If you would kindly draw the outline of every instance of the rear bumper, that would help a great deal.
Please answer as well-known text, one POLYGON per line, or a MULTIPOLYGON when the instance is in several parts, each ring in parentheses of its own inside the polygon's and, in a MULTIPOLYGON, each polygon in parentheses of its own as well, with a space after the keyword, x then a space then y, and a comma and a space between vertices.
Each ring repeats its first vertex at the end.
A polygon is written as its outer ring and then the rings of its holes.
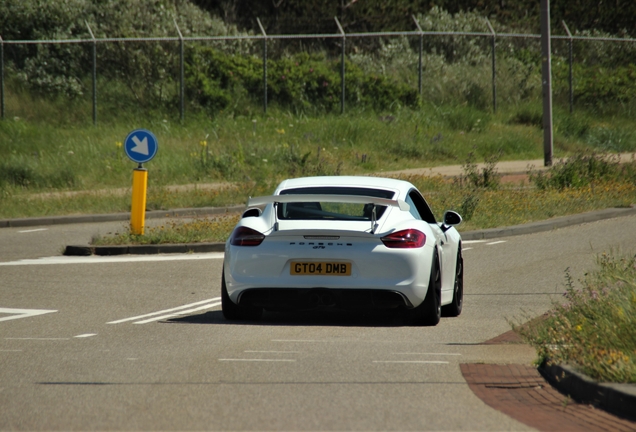
POLYGON ((242 306, 253 306, 260 307, 270 310, 309 310, 325 308, 344 309, 392 309, 401 307, 412 308, 413 306, 406 296, 397 291, 391 290, 361 289, 298 288, 254 288, 242 291, 238 298, 238 304, 242 306))

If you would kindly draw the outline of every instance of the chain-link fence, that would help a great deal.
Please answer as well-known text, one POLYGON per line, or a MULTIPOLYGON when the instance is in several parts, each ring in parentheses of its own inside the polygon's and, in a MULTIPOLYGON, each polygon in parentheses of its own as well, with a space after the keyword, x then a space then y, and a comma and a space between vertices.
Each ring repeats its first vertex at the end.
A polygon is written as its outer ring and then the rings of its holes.
MULTIPOLYGON (((537 44, 537 50, 540 34, 498 33, 486 18, 484 26, 488 31, 480 32, 434 31, 424 30, 417 18, 413 16, 413 30, 396 32, 346 33, 337 18, 333 20, 335 32, 330 34, 267 34, 263 25, 257 19, 258 29, 257 34, 238 36, 194 36, 184 37, 176 21, 174 21, 174 37, 96 38, 87 22, 86 28, 90 38, 54 40, 3 40, 0 36, 0 113, 3 120, 7 114, 5 103, 6 80, 5 75, 5 49, 28 49, 31 45, 57 47, 58 53, 51 47, 51 61, 55 61, 54 55, 75 55, 71 49, 63 51, 59 47, 77 46, 81 50, 90 50, 90 54, 83 57, 90 59, 93 124, 97 123, 100 95, 98 87, 99 74, 108 68, 115 68, 150 71, 140 78, 147 81, 175 83, 180 119, 185 120, 187 95, 198 90, 186 87, 186 56, 189 46, 224 43, 231 45, 228 51, 244 42, 251 44, 252 56, 257 56, 261 61, 262 75, 259 86, 262 91, 262 108, 266 113, 273 86, 268 81, 269 50, 275 45, 277 53, 284 52, 284 45, 294 43, 304 50, 315 43, 329 46, 332 57, 339 57, 339 111, 345 113, 347 97, 347 61, 360 61, 357 46, 368 40, 370 45, 387 47, 387 40, 405 39, 417 60, 407 64, 409 70, 403 78, 415 88, 420 98, 427 98, 423 89, 428 58, 425 54, 431 51, 431 42, 443 38, 450 38, 457 47, 466 46, 478 41, 479 49, 488 50, 491 97, 488 104, 496 113, 498 105, 498 74, 500 70, 497 53, 515 41, 521 41, 525 44, 537 44), (116 64, 108 54, 115 49, 134 53, 141 45, 156 44, 168 59, 161 64, 142 65, 136 57, 132 65, 116 64)), ((563 22, 564 35, 552 35, 551 39, 561 45, 553 44, 567 61, 567 82, 569 109, 572 113, 574 106, 574 83, 577 78, 574 71, 575 64, 573 55, 575 44, 588 43, 630 44, 632 48, 636 39, 573 35, 563 22)), ((376 59, 372 66, 384 73, 388 65, 376 59)), ((446 56, 456 55, 460 48, 453 48, 446 56)), ((130 84, 130 91, 135 94, 135 84, 130 84)))

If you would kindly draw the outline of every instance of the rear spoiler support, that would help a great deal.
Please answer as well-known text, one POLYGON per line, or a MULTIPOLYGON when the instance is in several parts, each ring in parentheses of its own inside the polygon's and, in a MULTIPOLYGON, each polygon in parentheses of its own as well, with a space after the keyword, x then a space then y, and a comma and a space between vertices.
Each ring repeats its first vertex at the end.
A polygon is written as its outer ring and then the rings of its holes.
MULTIPOLYGON (((291 194, 289 195, 278 195, 255 197, 250 197, 247 204, 248 208, 270 204, 283 203, 314 202, 329 202, 340 203, 369 204, 373 205, 371 217, 371 233, 374 234, 377 227, 377 220, 376 205, 397 207, 402 211, 410 211, 410 205, 402 200, 394 200, 383 198, 369 196, 351 195, 321 194, 291 194)), ((277 212, 274 212, 276 220, 273 230, 278 231, 278 219, 277 212)))

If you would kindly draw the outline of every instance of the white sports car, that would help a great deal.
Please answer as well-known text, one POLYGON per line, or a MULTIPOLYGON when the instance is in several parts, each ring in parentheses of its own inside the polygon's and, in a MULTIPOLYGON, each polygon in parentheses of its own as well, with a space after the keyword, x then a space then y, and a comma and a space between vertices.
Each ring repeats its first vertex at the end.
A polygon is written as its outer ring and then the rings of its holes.
POLYGON ((350 309, 365 308, 402 309, 409 322, 435 326, 442 316, 457 316, 462 312, 463 296, 463 264, 460 235, 454 227, 463 220, 456 212, 446 211, 442 222, 437 222, 429 206, 418 190, 410 182, 384 178, 353 176, 327 176, 284 180, 277 188, 273 195, 248 199, 248 207, 226 244, 222 280, 222 310, 226 319, 258 319, 264 309, 277 311, 325 308, 350 309))

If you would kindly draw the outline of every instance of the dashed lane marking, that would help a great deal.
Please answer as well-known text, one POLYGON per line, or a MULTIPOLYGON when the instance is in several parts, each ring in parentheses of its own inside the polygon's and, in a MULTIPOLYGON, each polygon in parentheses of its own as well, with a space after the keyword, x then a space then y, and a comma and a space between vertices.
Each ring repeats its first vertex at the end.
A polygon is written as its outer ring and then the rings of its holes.
POLYGON ((392 353, 395 355, 423 355, 442 356, 460 356, 463 354, 457 353, 420 353, 412 352, 414 353, 407 352, 405 353, 392 353))
POLYGON ((17 232, 22 233, 29 233, 43 231, 49 230, 46 228, 38 228, 40 229, 23 230, 17 232))
POLYGON ((296 360, 294 359, 218 359, 218 361, 231 362, 296 362, 296 360))
POLYGON ((491 246, 489 245, 494 245, 504 243, 506 243, 506 241, 494 241, 496 242, 486 243, 486 245, 491 246))
POLYGON ((449 364, 449 362, 445 361, 416 361, 418 360, 411 361, 405 360, 407 361, 382 361, 374 360, 373 363, 387 363, 408 364, 449 364))
POLYGON ((75 336, 73 337, 76 338, 86 338, 98 335, 93 333, 89 333, 87 334, 83 334, 75 336))

